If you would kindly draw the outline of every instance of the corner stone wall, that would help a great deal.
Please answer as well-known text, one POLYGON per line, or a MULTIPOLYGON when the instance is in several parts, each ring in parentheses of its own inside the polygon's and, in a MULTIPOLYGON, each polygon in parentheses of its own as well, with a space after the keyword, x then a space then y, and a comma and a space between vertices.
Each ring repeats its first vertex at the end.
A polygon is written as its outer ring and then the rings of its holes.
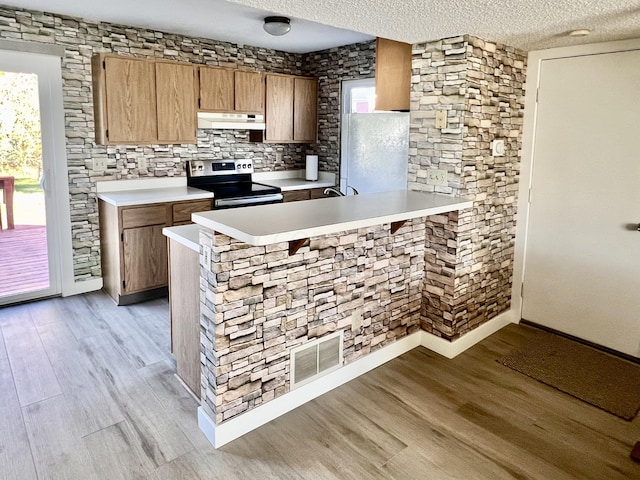
POLYGON ((199 158, 252 158, 256 171, 267 171, 304 168, 304 153, 320 153, 320 169, 338 173, 339 145, 335 139, 339 117, 332 109, 339 111, 339 84, 338 77, 343 73, 370 75, 369 67, 354 67, 360 52, 366 53, 364 64, 370 65, 371 51, 359 45, 305 55, 287 53, 261 48, 101 22, 94 22, 67 16, 0 6, 0 39, 61 45, 65 48, 62 66, 66 143, 70 199, 74 277, 76 282, 101 277, 99 234, 96 187, 97 181, 185 175, 185 161, 199 158), (320 81, 321 100, 319 105, 320 127, 319 138, 332 144, 328 150, 314 146, 290 144, 267 144, 250 142, 247 130, 199 130, 196 145, 135 145, 101 146, 94 143, 94 133, 91 64, 92 55, 102 52, 141 57, 153 57, 193 63, 299 75, 316 75, 316 69, 327 74, 320 81), (103 172, 91 171, 91 161, 96 158, 106 158, 108 169, 103 172), (149 168, 143 170, 138 167, 138 159, 145 157, 149 168), (275 153, 283 153, 282 162, 275 161, 275 153))
POLYGON ((352 230, 314 238, 294 255, 289 257, 287 241, 257 248, 201 227, 201 335, 203 367, 201 399, 208 414, 218 424, 288 392, 290 388, 290 349, 313 339, 340 330, 344 331, 344 361, 348 363, 420 329, 421 288, 424 275, 425 219, 419 218, 408 222, 392 236, 388 225, 352 230), (351 328, 353 312, 362 314, 362 327, 354 333, 351 328), (210 252, 211 264, 203 261, 210 252))
POLYGON ((409 189, 466 196, 474 200, 473 208, 427 218, 426 274, 422 315, 422 327, 425 331, 449 340, 455 339, 510 308, 514 253, 515 225, 524 105, 524 90, 526 70, 526 53, 503 45, 491 43, 469 36, 465 36, 414 45, 412 68, 411 117, 409 156, 409 189), (426 185, 427 170, 432 168, 448 171, 448 184, 445 188, 426 185), (495 139, 505 139, 506 153, 503 157, 492 157, 491 142, 495 139), (446 110, 448 114, 447 129, 435 129, 435 114, 436 110, 446 110))

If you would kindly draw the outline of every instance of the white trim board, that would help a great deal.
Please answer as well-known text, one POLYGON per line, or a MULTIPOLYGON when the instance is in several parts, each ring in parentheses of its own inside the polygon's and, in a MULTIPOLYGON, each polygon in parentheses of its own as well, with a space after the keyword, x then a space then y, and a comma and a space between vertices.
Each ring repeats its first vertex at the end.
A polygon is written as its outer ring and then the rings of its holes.
POLYGON ((450 342, 423 331, 416 332, 326 375, 314 382, 302 386, 286 394, 225 422, 217 426, 202 407, 198 407, 198 423, 201 430, 214 447, 218 448, 286 413, 318 397, 419 346, 426 348, 451 359, 494 333, 510 323, 515 323, 516 316, 514 310, 509 310, 454 341, 450 342))
POLYGON ((67 290, 63 289, 62 296, 64 297, 82 294, 100 290, 103 286, 103 277, 77 282, 72 283, 67 290))

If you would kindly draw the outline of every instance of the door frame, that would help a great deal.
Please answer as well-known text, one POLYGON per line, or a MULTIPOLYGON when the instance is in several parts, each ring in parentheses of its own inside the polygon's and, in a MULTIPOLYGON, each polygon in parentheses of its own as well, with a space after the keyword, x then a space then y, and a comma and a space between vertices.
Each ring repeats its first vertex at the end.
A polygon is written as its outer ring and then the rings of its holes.
POLYGON ((543 60, 640 50, 640 39, 633 39, 621 41, 565 47, 529 52, 528 58, 522 147, 515 245, 513 282, 512 283, 511 308, 516 314, 515 319, 518 323, 522 317, 522 289, 525 273, 525 261, 529 220, 529 196, 532 183, 532 176, 537 116, 537 91, 539 87, 541 65, 543 60))
POLYGON ((62 80, 61 55, 58 50, 54 53, 42 53, 43 48, 38 45, 31 49, 28 43, 19 42, 1 42, 0 47, 0 62, 4 71, 19 71, 38 74, 38 80, 41 126, 43 170, 48 188, 45 192, 47 227, 47 245, 50 269, 50 288, 44 291, 32 292, 5 297, 1 303, 14 303, 52 295, 70 295, 74 293, 73 261, 69 193, 62 80))

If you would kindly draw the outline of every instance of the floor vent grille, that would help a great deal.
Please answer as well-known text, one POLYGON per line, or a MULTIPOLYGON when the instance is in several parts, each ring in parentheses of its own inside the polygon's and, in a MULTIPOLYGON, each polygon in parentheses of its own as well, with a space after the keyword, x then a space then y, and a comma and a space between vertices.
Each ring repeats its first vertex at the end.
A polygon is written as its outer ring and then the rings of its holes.
POLYGON ((297 388, 337 369, 341 367, 343 363, 343 332, 340 331, 335 333, 307 343, 291 350, 291 389, 297 388))

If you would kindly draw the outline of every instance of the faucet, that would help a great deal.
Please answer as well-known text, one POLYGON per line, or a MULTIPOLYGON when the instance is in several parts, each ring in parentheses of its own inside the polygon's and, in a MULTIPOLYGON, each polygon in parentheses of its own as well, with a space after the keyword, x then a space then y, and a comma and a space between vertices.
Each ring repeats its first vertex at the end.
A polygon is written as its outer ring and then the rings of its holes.
POLYGON ((329 196, 344 196, 345 194, 333 187, 329 187, 324 189, 323 194, 329 196))
MULTIPOLYGON (((339 190, 333 187, 328 187, 323 191, 324 195, 331 196, 345 196, 345 193, 343 193, 339 190)), ((356 188, 355 188, 351 186, 347 185, 347 189, 352 189, 354 195, 358 195, 359 193, 356 188)))

